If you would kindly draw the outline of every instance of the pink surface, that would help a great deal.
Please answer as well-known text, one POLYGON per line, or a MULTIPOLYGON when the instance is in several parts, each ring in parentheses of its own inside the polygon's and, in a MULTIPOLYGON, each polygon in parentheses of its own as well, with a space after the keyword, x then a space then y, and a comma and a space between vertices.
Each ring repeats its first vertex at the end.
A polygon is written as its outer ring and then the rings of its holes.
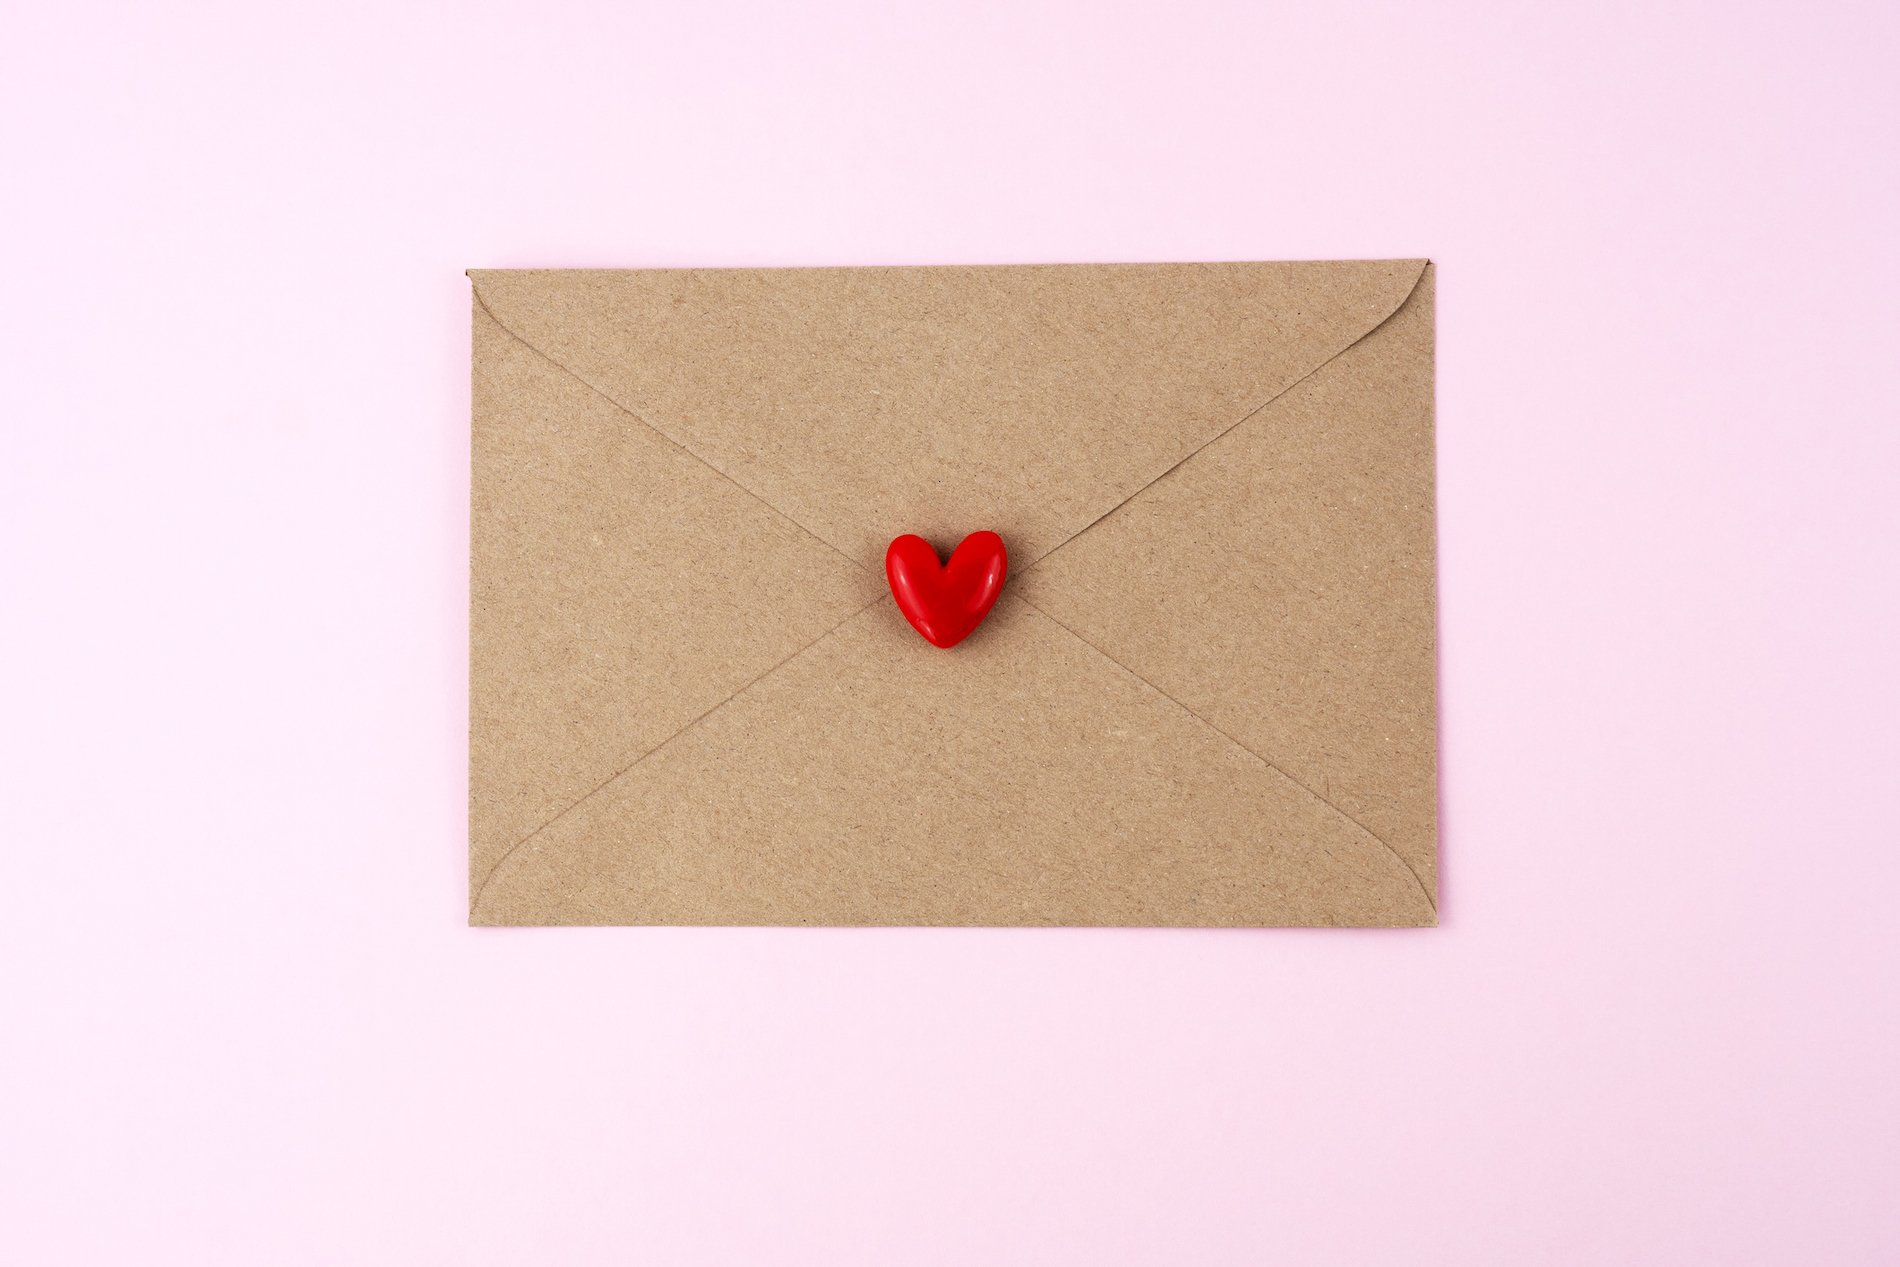
POLYGON ((1900 303, 1896 7, 1890 4, 1329 5, 1321 17, 1250 5, 1098 5, 1047 5, 48 5, 12 7, 0 47, 0 207, 8 248, 0 326, 0 569, 6 914, 0 918, 0 1260, 19 1264, 655 1263, 1889 1263, 1900 1259, 1896 576, 1900 303), (1439 261, 1444 927, 1427 933, 472 931, 463 926, 467 267, 1425 256, 1439 261))

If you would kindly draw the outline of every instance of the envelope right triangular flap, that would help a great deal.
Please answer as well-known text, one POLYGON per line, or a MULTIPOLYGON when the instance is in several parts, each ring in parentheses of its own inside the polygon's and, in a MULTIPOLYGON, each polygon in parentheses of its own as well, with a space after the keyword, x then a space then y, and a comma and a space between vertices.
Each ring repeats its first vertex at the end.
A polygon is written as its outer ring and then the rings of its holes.
POLYGON ((1261 756, 1390 846, 1432 893, 1436 892, 1433 276, 1429 266, 1401 310, 1364 338, 1022 576, 1020 592, 1039 607, 1261 756))

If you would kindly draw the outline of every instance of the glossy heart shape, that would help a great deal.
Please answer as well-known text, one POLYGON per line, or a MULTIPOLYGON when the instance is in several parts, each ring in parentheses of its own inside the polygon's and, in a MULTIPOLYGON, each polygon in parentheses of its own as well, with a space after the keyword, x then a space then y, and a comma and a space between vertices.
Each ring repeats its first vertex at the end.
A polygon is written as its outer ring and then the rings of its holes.
POLYGON ((929 642, 944 649, 958 644, 982 622, 997 600, 1007 575, 1007 554, 1001 538, 994 532, 980 531, 967 536, 954 550, 947 565, 941 562, 934 547, 917 535, 903 534, 891 542, 886 555, 886 575, 898 607, 912 626, 929 642))

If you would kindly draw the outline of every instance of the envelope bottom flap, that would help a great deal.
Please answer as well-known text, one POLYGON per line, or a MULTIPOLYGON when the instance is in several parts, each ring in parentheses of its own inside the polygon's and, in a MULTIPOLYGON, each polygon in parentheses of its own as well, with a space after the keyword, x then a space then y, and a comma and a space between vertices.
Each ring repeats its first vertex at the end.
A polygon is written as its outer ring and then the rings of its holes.
POLYGON ((1091 925, 1416 925, 1434 922, 1432 907, 1405 866, 1377 840, 1025 605, 1006 600, 954 657, 918 641, 889 604, 877 604, 744 691, 512 854, 491 880, 473 916, 476 923, 1091 925))

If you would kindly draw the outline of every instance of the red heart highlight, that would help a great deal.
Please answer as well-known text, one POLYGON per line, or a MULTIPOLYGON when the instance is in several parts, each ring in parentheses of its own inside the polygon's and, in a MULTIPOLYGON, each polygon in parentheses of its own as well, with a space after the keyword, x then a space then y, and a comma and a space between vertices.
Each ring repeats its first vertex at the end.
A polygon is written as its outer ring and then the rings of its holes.
POLYGON ((954 550, 947 565, 941 562, 934 547, 917 535, 903 534, 891 542, 886 555, 886 575, 899 609, 908 621, 926 640, 941 648, 950 648, 965 638, 982 622, 997 600, 1007 575, 1007 554, 1001 538, 994 532, 980 531, 967 536, 954 550))

